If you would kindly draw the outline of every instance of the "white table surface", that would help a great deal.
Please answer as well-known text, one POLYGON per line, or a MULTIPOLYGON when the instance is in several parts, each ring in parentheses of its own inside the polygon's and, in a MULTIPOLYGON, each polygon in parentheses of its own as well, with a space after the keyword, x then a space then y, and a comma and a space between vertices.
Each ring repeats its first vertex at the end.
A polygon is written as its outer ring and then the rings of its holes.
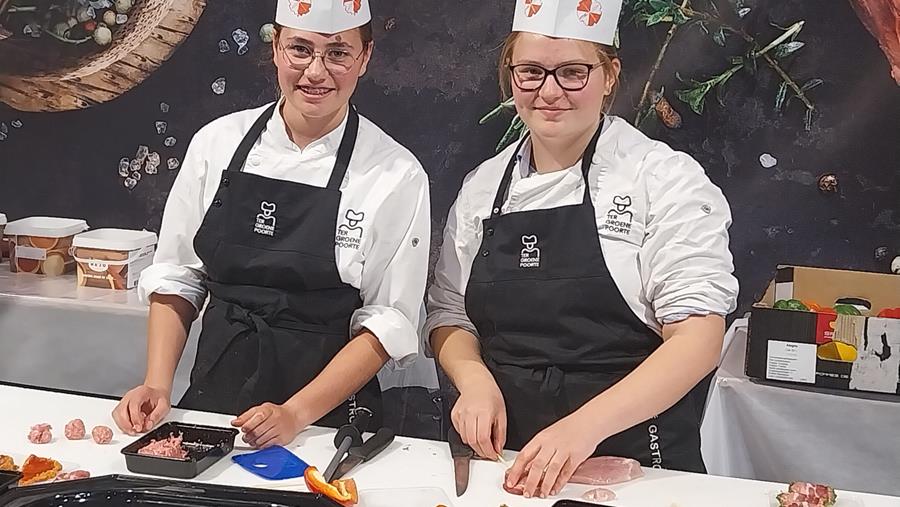
MULTIPOLYGON (((116 431, 111 445, 99 446, 91 440, 67 441, 63 434, 64 425, 72 418, 82 418, 89 432, 94 425, 103 424, 115 428, 110 415, 115 401, 4 386, 0 386, 0 403, 4 409, 0 421, 0 454, 11 454, 19 465, 29 453, 61 461, 64 470, 87 469, 95 476, 117 473, 128 474, 120 449, 136 439, 116 431), (34 445, 26 439, 30 425, 45 422, 53 425, 54 439, 50 444, 34 445)), ((415 498, 419 493, 413 488, 437 488, 445 492, 450 500, 448 507, 477 507, 506 505, 510 507, 551 506, 556 499, 527 499, 507 494, 500 488, 505 466, 499 463, 472 461, 469 489, 461 498, 455 498, 451 458, 446 443, 399 437, 381 455, 350 473, 361 489, 360 507, 367 507, 367 498, 384 488, 395 488, 396 507, 421 507, 425 498, 415 498)), ((619 497, 608 505, 622 507, 758 507, 771 506, 775 494, 787 485, 703 475, 647 469, 645 477, 625 484, 610 487, 619 497)), ((313 428, 300 434, 289 448, 310 464, 324 469, 333 452, 333 430, 313 428)), ((288 487, 293 483, 299 491, 305 490, 300 481, 269 483, 241 469, 226 457, 196 478, 200 482, 247 486, 262 485, 288 487)), ((839 491, 838 507, 900 507, 900 498, 839 491)), ((227 426, 231 416, 174 410, 169 419, 197 423, 227 426)), ((569 485, 561 493, 560 497, 576 498, 590 487, 569 485)), ((505 459, 514 460, 514 453, 506 452, 505 459)), ((246 452, 250 449, 238 449, 234 452, 246 452)))
POLYGON ((748 319, 738 319, 729 329, 731 344, 713 383, 702 427, 702 452, 709 472, 717 475, 774 481, 798 478, 852 490, 893 495, 900 494, 900 397, 805 390, 753 382, 744 375, 744 364, 748 319))

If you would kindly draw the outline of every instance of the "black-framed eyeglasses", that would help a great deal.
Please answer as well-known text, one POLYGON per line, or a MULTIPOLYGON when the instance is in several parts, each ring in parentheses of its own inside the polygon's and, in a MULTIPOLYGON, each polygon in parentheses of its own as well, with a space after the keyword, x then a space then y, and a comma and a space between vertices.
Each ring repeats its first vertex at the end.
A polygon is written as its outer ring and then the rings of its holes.
POLYGON ((539 90, 544 84, 548 75, 552 75, 561 89, 568 91, 579 91, 587 86, 591 72, 595 69, 601 67, 601 63, 590 64, 586 63, 568 63, 549 70, 537 64, 520 64, 508 66, 512 75, 513 81, 517 87, 524 91, 532 91, 539 90))
POLYGON ((296 70, 304 70, 310 66, 316 57, 321 57, 325 67, 331 74, 336 75, 347 73, 365 52, 367 47, 366 43, 358 55, 354 56, 348 48, 337 47, 335 48, 328 48, 323 51, 317 51, 307 45, 294 42, 286 45, 278 43, 290 67, 296 70))

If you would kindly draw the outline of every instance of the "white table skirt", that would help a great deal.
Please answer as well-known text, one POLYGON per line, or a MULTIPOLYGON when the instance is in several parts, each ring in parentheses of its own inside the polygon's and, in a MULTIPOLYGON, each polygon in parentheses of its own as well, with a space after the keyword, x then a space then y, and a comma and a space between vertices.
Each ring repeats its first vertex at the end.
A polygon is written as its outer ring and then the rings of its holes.
POLYGON ((749 380, 743 373, 748 321, 741 318, 733 324, 729 332, 733 339, 712 386, 702 429, 702 447, 704 459, 711 474, 769 481, 801 480, 824 482, 841 488, 900 496, 900 398, 877 395, 863 397, 761 384, 749 380))

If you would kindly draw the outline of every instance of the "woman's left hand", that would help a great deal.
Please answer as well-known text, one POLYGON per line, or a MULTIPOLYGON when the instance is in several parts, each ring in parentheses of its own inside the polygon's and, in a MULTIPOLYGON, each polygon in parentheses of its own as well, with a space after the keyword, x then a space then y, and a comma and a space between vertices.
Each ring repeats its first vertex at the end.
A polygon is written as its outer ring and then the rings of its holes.
POLYGON ((590 425, 579 418, 578 414, 574 413, 546 428, 536 435, 519 453, 506 479, 506 486, 511 489, 524 482, 523 496, 528 497, 534 496, 544 498, 549 495, 556 495, 570 479, 577 467, 593 454, 599 442, 588 429, 590 425))
POLYGON ((306 425, 300 423, 300 418, 286 405, 278 405, 270 403, 264 403, 248 410, 231 422, 232 426, 240 428, 243 433, 243 441, 256 448, 263 448, 275 445, 288 445, 306 425))

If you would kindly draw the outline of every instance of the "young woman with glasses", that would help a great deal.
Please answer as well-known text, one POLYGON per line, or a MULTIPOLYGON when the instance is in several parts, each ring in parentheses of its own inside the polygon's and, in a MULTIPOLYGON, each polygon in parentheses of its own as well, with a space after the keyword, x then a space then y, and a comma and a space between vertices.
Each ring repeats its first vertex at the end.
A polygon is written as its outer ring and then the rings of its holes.
POLYGON ((734 309, 738 288, 728 247, 729 205, 694 159, 646 136, 620 118, 607 114, 617 88, 621 64, 612 45, 621 2, 572 0, 542 3, 517 0, 514 27, 501 52, 499 75, 503 96, 511 95, 529 134, 475 169, 466 178, 449 215, 429 297, 426 327, 435 356, 461 394, 450 415, 462 439, 484 458, 496 458, 505 446, 521 451, 508 474, 506 486, 520 488, 526 496, 556 495, 579 465, 591 456, 610 455, 634 458, 645 466, 703 472, 699 432, 704 396, 695 386, 716 367, 721 353, 726 315, 734 309))
POLYGON ((207 299, 190 385, 180 407, 238 415, 233 424, 243 430, 245 443, 258 447, 289 443, 308 424, 340 426, 363 408, 374 413, 373 428, 381 418, 381 392, 374 376, 389 359, 403 364, 414 359, 418 350, 418 331, 428 265, 430 214, 427 176, 416 157, 370 121, 358 114, 349 101, 373 54, 368 2, 279 0, 273 58, 282 95, 275 103, 216 119, 195 134, 166 205, 155 263, 142 274, 138 294, 150 303, 147 371, 144 383, 127 393, 112 414, 119 427, 128 434, 148 431, 169 412, 175 368, 182 354, 190 326, 207 299))

